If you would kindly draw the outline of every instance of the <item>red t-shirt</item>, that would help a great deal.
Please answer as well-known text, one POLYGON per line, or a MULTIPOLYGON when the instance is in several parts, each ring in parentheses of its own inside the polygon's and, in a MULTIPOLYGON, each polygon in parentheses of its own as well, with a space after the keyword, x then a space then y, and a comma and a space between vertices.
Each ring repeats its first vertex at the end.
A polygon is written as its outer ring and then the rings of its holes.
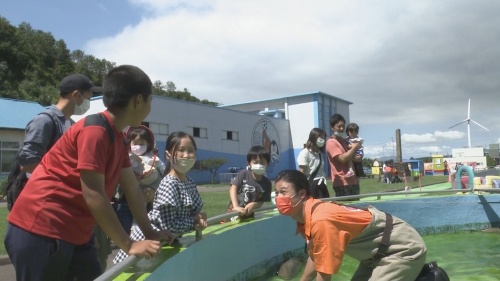
POLYGON ((121 169, 131 166, 123 134, 116 129, 107 111, 102 112, 112 127, 114 134, 114 140, 112 144, 108 133, 104 127, 96 125, 84 127, 84 118, 71 127, 56 143, 43 158, 32 174, 23 191, 18 198, 8 217, 9 222, 27 231, 44 236, 60 239, 76 245, 87 243, 91 237, 95 221, 83 198, 79 170, 85 170, 94 171, 104 175, 105 181, 105 193, 111 199, 115 192, 119 179, 121 169))
POLYGON ((347 152, 346 148, 348 144, 344 139, 339 139, 335 137, 331 137, 331 138, 327 140, 325 149, 330 163, 332 183, 332 187, 339 187, 358 184, 359 182, 356 176, 353 176, 345 178, 344 175, 349 171, 349 167, 348 162, 342 163, 335 158, 340 155, 347 152))

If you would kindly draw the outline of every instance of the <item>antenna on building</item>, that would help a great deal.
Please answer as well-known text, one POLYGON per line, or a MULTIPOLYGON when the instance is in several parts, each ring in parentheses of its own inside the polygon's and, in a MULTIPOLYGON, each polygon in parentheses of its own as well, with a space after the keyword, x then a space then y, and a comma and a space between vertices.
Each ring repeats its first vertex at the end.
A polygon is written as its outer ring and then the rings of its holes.
POLYGON ((457 124, 450 127, 448 128, 450 129, 463 123, 467 122, 468 141, 468 148, 471 148, 471 144, 470 127, 470 122, 472 122, 477 125, 486 130, 488 131, 490 130, 481 125, 470 118, 470 100, 469 98, 468 104, 468 108, 467 119, 464 120, 457 124))

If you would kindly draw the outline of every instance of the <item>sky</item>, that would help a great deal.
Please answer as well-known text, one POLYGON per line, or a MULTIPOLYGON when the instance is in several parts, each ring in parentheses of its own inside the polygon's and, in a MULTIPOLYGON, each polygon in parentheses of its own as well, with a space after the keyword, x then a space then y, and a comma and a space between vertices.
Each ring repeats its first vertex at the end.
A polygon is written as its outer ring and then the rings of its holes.
POLYGON ((451 154, 453 148, 468 147, 467 123, 448 128, 468 118, 468 103, 470 98, 470 119, 486 127, 488 131, 470 122, 471 145, 485 147, 500 143, 500 16, 500 1, 425 0, 417 1, 339 1, 333 0, 313 1, 277 0, 273 1, 197 0, 186 1, 154 0, 55 0, 49 1, 17 0, 0 2, 0 15, 16 26, 23 22, 31 24, 32 28, 51 33, 58 40, 65 40, 69 50, 79 49, 96 57, 121 64, 132 64, 140 67, 155 81, 173 81, 180 90, 187 88, 194 96, 223 104, 233 104, 319 91, 351 102, 350 121, 358 124, 364 143, 365 157, 375 158, 395 156, 396 129, 401 131, 403 159, 441 154, 451 154))

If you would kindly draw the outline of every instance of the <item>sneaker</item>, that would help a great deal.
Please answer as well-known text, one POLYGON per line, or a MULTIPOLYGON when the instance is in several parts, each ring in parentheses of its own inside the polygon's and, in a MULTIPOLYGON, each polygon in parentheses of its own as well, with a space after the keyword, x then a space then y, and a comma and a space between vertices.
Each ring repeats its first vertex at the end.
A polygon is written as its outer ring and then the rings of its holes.
POLYGON ((355 174, 353 171, 349 170, 344 176, 345 178, 354 176, 355 174))

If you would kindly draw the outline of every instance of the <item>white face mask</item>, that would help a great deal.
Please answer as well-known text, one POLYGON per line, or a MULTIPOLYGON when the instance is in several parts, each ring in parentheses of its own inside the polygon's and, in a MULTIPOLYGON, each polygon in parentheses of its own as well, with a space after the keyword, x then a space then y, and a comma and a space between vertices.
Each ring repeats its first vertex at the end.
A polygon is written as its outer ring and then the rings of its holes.
POLYGON ((343 133, 342 132, 338 132, 334 130, 333 131, 333 135, 338 137, 342 137, 343 133))
POLYGON ((147 145, 131 145, 131 152, 136 155, 139 156, 143 155, 147 150, 147 145))
POLYGON ((174 170, 178 172, 178 173, 185 174, 193 167, 195 163, 195 159, 181 158, 176 158, 173 164, 173 166, 174 170))
POLYGON ((266 169, 266 166, 261 164, 251 164, 251 169, 255 174, 260 175, 264 174, 266 169))
POLYGON ((320 148, 324 146, 325 142, 326 141, 322 138, 318 138, 316 141, 316 145, 320 148))
POLYGON ((75 103, 74 115, 82 115, 88 111, 90 107, 90 100, 86 99, 85 100, 81 94, 79 95, 81 96, 83 101, 82 104, 79 105, 75 103))

